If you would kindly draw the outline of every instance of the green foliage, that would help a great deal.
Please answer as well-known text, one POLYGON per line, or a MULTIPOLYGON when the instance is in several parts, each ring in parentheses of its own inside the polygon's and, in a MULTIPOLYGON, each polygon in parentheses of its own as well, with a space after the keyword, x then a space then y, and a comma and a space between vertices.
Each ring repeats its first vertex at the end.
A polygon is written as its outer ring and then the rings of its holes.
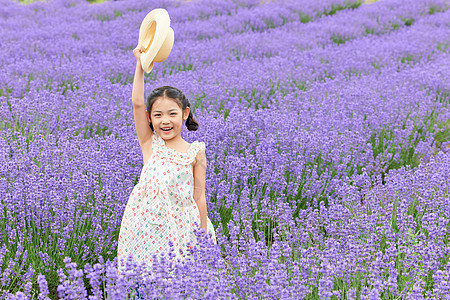
POLYGON ((233 208, 231 207, 228 208, 223 204, 219 207, 219 211, 221 223, 223 227, 223 235, 229 237, 228 223, 231 221, 233 216, 232 215, 233 208))
POLYGON ((437 46, 437 50, 440 52, 445 52, 449 49, 449 45, 450 45, 448 42, 439 42, 437 46))
POLYGON ((101 22, 114 20, 123 15, 123 13, 117 10, 114 10, 114 15, 104 14, 96 14, 95 16, 98 21, 102 21, 101 22))
POLYGON ((344 2, 344 4, 343 5, 337 4, 332 4, 330 9, 324 9, 323 13, 322 14, 326 16, 329 15, 333 15, 337 12, 341 10, 348 9, 355 9, 359 7, 362 3, 362 1, 360 0, 353 2, 344 2))
POLYGON ((373 65, 374 69, 379 70, 381 69, 381 66, 375 62, 372 62, 372 67, 373 65))
POLYGON ((415 57, 412 55, 406 55, 398 59, 402 64, 404 63, 408 63, 414 60, 415 57))
MULTIPOLYGON (((9 99, 9 95, 12 93, 13 89, 11 88, 6 87, 1 89, 0 90, 0 97, 5 96, 6 96, 7 102, 9 99)), ((11 105, 8 101, 8 106, 10 109, 11 111, 11 105)))
POLYGON ((244 58, 248 55, 245 53, 244 53, 239 49, 233 49, 230 51, 232 55, 236 58, 237 61, 239 61, 242 59, 240 58, 244 58))
MULTIPOLYGON (((169 70, 164 69, 162 72, 162 76, 165 76, 166 74, 171 75, 180 72, 195 70, 195 68, 193 64, 191 63, 184 63, 182 64, 176 65, 172 65, 169 70)), ((157 78, 157 74, 153 71, 150 73, 145 75, 147 76, 153 80, 157 78)))
POLYGON ((101 137, 109 136, 112 132, 107 126, 103 126, 98 124, 93 124, 91 125, 87 125, 75 131, 74 136, 78 136, 78 135, 82 134, 84 139, 90 139, 94 137, 95 135, 101 137))
POLYGON ((269 19, 265 19, 264 21, 266 25, 267 30, 268 29, 272 28, 276 28, 275 24, 274 24, 273 20, 269 19))
POLYGON ((349 40, 349 38, 345 38, 338 34, 333 34, 330 39, 335 43, 339 45, 344 43, 349 40))
MULTIPOLYGON (((450 121, 444 122, 437 120, 438 113, 433 111, 422 120, 415 118, 413 120, 414 124, 407 140, 397 144, 395 140, 394 127, 386 125, 377 133, 373 133, 370 139, 374 158, 376 158, 380 155, 391 154, 391 158, 386 161, 384 165, 386 170, 381 173, 383 180, 385 175, 389 170, 409 166, 413 168, 417 167, 420 163, 420 157, 416 152, 416 148, 419 142, 424 141, 428 131, 434 134, 435 141, 441 142, 448 141, 450 136, 450 131, 449 127, 450 121), (435 132, 435 125, 439 129, 435 132), (398 159, 394 158, 397 153, 398 159)), ((405 129, 409 114, 408 114, 401 128, 403 130, 405 129)))
MULTIPOLYGON (((17 263, 13 269, 16 275, 9 277, 9 291, 17 292, 17 282, 27 270, 25 266, 32 265, 35 273, 31 282, 37 283, 37 273, 45 274, 49 287, 51 300, 57 298, 56 289, 59 284, 59 276, 56 269, 64 265, 63 260, 65 256, 71 257, 79 266, 83 267, 87 263, 93 264, 98 263, 97 253, 107 259, 113 260, 116 254, 109 251, 109 247, 98 248, 93 240, 87 237, 94 235, 96 231, 100 230, 105 233, 104 239, 106 244, 118 239, 118 229, 111 232, 108 228, 110 225, 109 220, 114 218, 115 211, 110 210, 104 205, 106 196, 98 200, 91 194, 82 203, 87 205, 77 206, 72 213, 67 209, 60 210, 51 208, 47 211, 47 215, 42 215, 42 211, 28 210, 29 205, 23 205, 25 212, 16 212, 8 210, 6 205, 2 200, 3 208, 2 214, 5 220, 16 220, 15 224, 8 224, 9 228, 14 228, 16 238, 4 240, 8 251, 0 267, 4 270, 14 259, 17 263), (75 221, 72 225, 56 221, 64 214, 66 219, 75 221), (24 234, 24 239, 16 239, 20 231, 24 234), (23 219, 22 215, 29 216, 23 219), (94 218, 98 221, 93 222, 94 218)), ((8 231, 5 223, 0 223, 0 235, 5 236, 12 236, 11 230, 8 231)), ((104 188, 99 174, 98 179, 100 190, 104 188)), ((72 201, 66 197, 67 202, 72 201)))
MULTIPOLYGON (((52 131, 49 127, 46 120, 44 118, 44 114, 33 113, 33 116, 29 116, 31 120, 24 116, 20 116, 12 114, 10 119, 6 119, 0 120, 0 132, 7 131, 8 133, 6 140, 9 142, 15 141, 14 142, 19 144, 23 151, 29 152, 29 145, 37 139, 41 138, 43 136, 44 138, 48 136, 52 131), (20 144, 20 138, 18 138, 17 134, 20 136, 25 137, 25 144, 20 144)), ((6 101, 11 112, 11 106, 9 100, 6 101)), ((57 125, 59 122, 59 114, 55 120, 57 125)))
POLYGON ((429 7, 428 14, 431 15, 432 15, 438 12, 440 12, 443 10, 440 7, 433 4, 432 3, 429 7))
POLYGON ((371 28, 365 27, 365 35, 374 34, 375 32, 374 28, 371 28))
POLYGON ((301 23, 307 23, 311 21, 312 21, 312 17, 309 15, 300 11, 299 13, 298 11, 299 17, 299 19, 301 23))
POLYGON ((44 1, 46 0, 13 0, 22 4, 30 4, 34 2, 44 1))
POLYGON ((122 12, 118 11, 119 10, 114 10, 114 18, 115 20, 118 16, 119 17, 123 15, 122 12))
POLYGON ((307 85, 306 81, 301 81, 296 79, 295 78, 292 82, 297 89, 297 90, 302 91, 306 91, 307 89, 307 85))
MULTIPOLYGON (((61 82, 58 86, 56 91, 60 91, 63 96, 69 89, 73 92, 76 90, 79 90, 79 87, 77 83, 75 82, 74 81, 72 77, 70 77, 62 81, 61 82)), ((64 76, 65 79, 68 76, 64 76)), ((50 79, 48 79, 52 81, 54 80, 50 79)), ((51 88, 50 89, 51 91, 51 88)))
POLYGON ((405 26, 411 26, 414 22, 415 20, 412 18, 401 18, 402 21, 404 21, 405 26))
POLYGON ((123 85, 127 85, 132 84, 134 79, 134 75, 131 75, 127 73, 123 74, 124 73, 119 73, 112 75, 108 78, 110 82, 114 84, 118 84, 119 83, 123 85))

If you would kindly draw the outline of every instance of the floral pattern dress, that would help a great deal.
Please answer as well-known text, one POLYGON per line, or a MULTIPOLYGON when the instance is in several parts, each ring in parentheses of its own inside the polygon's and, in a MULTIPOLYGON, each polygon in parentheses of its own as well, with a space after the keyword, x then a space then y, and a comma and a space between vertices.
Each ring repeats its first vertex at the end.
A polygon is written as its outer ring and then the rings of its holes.
MULTIPOLYGON (((198 152, 205 149, 205 143, 196 141, 191 144, 187 153, 177 151, 166 146, 164 140, 154 131, 152 143, 152 155, 144 165, 140 177, 139 182, 135 185, 127 203, 121 224, 118 242, 118 260, 124 259, 124 265, 129 254, 133 254, 133 260, 139 262, 146 262, 148 266, 151 266, 153 254, 158 254, 168 251, 170 247, 168 242, 172 241, 175 248, 175 254, 182 259, 179 249, 186 253, 188 242, 195 243, 196 239, 193 228, 200 229, 200 213, 193 197, 194 191, 193 163, 198 152)), ((212 234, 213 241, 217 244, 214 228, 209 218, 207 218, 207 232, 212 234)))

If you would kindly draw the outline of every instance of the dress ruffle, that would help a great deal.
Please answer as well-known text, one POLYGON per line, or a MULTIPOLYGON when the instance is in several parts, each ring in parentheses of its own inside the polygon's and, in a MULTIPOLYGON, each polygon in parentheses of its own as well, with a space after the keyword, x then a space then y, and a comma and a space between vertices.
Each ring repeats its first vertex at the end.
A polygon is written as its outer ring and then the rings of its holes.
POLYGON ((176 163, 185 165, 192 164, 196 157, 198 150, 205 151, 205 143, 203 142, 194 141, 190 146, 187 153, 177 151, 166 146, 164 139, 155 132, 153 136, 153 141, 161 147, 156 147, 153 151, 163 159, 176 163))

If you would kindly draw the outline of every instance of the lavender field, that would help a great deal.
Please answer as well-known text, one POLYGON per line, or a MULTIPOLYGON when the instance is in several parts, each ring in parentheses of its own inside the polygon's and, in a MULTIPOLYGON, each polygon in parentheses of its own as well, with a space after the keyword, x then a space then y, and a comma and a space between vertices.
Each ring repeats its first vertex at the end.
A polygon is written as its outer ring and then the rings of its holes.
POLYGON ((85 0, 48 0, 25 4, 10 0, 0 0, 0 299, 133 299, 136 283, 145 284, 141 291, 147 299, 450 299, 450 3, 445 0, 381 0, 370 4, 355 0, 153 0, 130 0, 90 3, 85 0), (156 65, 145 81, 146 92, 163 85, 175 86, 185 93, 200 127, 198 131, 182 131, 183 139, 205 141, 207 158, 206 193, 209 217, 215 227, 218 245, 204 238, 190 253, 191 259, 179 263, 171 259, 173 252, 162 255, 151 272, 129 259, 126 273, 117 272, 117 242, 125 205, 144 165, 135 130, 131 97, 135 60, 132 51, 137 44, 139 27, 147 12, 160 7, 168 10, 176 39, 169 59, 156 65))

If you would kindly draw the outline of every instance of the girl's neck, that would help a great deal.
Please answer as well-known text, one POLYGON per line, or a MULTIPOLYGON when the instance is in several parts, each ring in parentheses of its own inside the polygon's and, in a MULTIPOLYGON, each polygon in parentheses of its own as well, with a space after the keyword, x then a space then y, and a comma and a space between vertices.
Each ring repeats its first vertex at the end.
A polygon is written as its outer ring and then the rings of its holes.
POLYGON ((179 146, 183 146, 185 143, 185 142, 182 138, 180 133, 179 135, 178 135, 174 137, 169 139, 165 139, 161 137, 164 141, 166 146, 167 146, 173 149, 180 148, 179 146), (177 146, 178 144, 178 148, 177 146))

